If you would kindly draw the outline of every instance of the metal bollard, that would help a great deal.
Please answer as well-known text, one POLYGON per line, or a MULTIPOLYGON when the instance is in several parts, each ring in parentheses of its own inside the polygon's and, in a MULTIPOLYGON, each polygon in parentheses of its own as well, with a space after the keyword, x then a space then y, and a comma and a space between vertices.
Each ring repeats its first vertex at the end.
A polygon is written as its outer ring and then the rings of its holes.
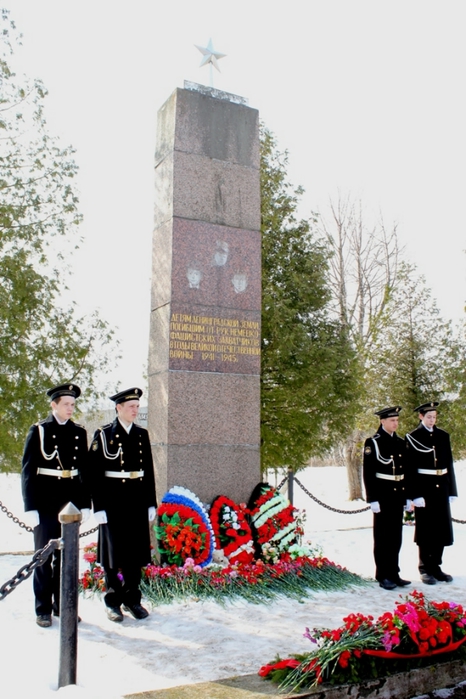
POLYGON ((294 477, 294 473, 292 467, 289 467, 287 476, 288 478, 288 498, 291 504, 293 504, 293 495, 294 477))
POLYGON ((79 528, 82 517, 81 512, 72 503, 68 503, 59 514, 59 520, 62 525, 62 538, 60 588, 60 639, 59 662, 59 679, 58 684, 59 688, 72 684, 76 684, 77 656, 78 593, 79 541, 79 528))

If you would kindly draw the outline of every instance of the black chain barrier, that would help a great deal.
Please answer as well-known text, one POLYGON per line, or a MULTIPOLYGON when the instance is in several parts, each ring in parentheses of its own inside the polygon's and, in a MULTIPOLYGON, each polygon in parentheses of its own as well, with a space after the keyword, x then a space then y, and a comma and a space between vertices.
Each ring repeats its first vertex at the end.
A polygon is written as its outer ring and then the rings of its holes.
POLYGON ((346 510, 334 508, 326 504, 320 500, 315 496, 301 483, 299 479, 294 476, 294 480, 308 496, 318 504, 331 511, 342 514, 357 514, 365 512, 371 509, 370 506, 354 510, 346 510))
POLYGON ((61 539, 51 539, 44 548, 37 551, 29 563, 21 567, 17 572, 15 576, 3 584, 0 588, 0 602, 9 594, 22 582, 30 577, 35 569, 36 568, 44 564, 52 553, 61 546, 61 539))
POLYGON ((276 489, 279 490, 287 483, 288 479, 287 477, 284 477, 280 483, 276 486, 276 489))
POLYGON ((33 528, 27 525, 23 522, 17 517, 13 515, 13 513, 9 511, 7 507, 0 501, 0 510, 6 514, 8 518, 12 519, 13 523, 17 524, 22 528, 29 532, 33 532, 33 528))
MULTIPOLYGON (((33 532, 33 528, 29 526, 23 522, 10 511, 8 509, 0 500, 0 510, 6 514, 8 518, 12 519, 13 523, 18 524, 19 527, 24 529, 29 532, 33 532)), ((85 532, 79 533, 79 538, 85 537, 98 531, 98 526, 85 532)))
POLYGON ((79 538, 81 538, 85 537, 90 534, 97 532, 99 528, 98 526, 95 527, 85 532, 79 534, 79 538))
MULTIPOLYGON (((318 504, 331 511, 342 514, 357 514, 365 512, 371 509, 369 505, 364 508, 354 510, 345 510, 334 508, 328 505, 320 500, 309 491, 299 480, 295 475, 294 480, 308 496, 318 504)), ((462 524, 466 524, 466 520, 457 519, 452 517, 452 522, 462 524)), ((285 478, 278 487, 278 489, 281 488, 287 479, 285 478)))

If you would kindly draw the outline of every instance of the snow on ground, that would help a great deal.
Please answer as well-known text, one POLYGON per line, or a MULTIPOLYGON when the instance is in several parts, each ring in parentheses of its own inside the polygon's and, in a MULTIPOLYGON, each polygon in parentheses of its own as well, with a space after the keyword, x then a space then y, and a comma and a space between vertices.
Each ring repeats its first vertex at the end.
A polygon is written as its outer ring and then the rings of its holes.
MULTIPOLYGON (((378 615, 393 608, 401 590, 383 591, 375 582, 366 588, 354 588, 342 592, 316 593, 304 603, 282 599, 264 606, 239 602, 222 607, 212 602, 177 603, 152 609, 148 619, 139 622, 126 615, 123 624, 112 623, 106 617, 103 603, 97 596, 80 599, 79 611, 83 621, 79 624, 77 685, 58 689, 59 627, 56 619, 51 629, 41 629, 35 623, 31 577, 0 602, 0 645, 1 649, 0 696, 33 696, 37 699, 118 699, 126 694, 256 672, 262 664, 273 659, 277 653, 283 655, 308 650, 308 642, 302 637, 305 627, 340 625, 342 617, 352 611, 378 615)), ((295 505, 307 512, 306 539, 319 546, 328 558, 365 577, 373 577, 371 512, 353 515, 334 513, 316 504, 295 484, 295 505)), ((409 589, 422 589, 434 600, 448 599, 466 605, 466 525, 455 524, 455 544, 445 550, 443 569, 454 575, 454 583, 426 587, 419 580, 417 569, 417 548, 413 541, 413 527, 405 526, 401 562, 401 574, 414 582, 409 589)), ((338 509, 361 509, 365 502, 348 503, 346 472, 343 467, 308 468, 298 476, 305 487, 319 499, 338 509)), ((0 512, 0 586, 31 559, 32 537, 0 512)), ((0 474, 0 501, 20 519, 23 512, 18 474, 0 474)), ((454 504, 453 516, 465 520, 466 461, 456 465, 460 497, 454 504)), ((80 540, 83 546, 96 538, 95 534, 80 540)), ((83 525, 85 531, 94 525, 92 519, 83 525)))

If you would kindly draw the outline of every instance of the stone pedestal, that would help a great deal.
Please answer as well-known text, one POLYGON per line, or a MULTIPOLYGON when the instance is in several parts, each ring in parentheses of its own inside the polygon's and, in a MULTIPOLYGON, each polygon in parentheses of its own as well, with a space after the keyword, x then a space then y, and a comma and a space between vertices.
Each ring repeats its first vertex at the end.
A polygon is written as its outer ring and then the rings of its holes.
POLYGON ((176 89, 158 113, 155 170, 156 193, 151 306, 148 425, 153 445, 157 489, 160 496, 175 484, 188 487, 205 503, 220 493, 244 502, 260 479, 260 351, 261 273, 259 148, 258 111, 248 107, 241 98, 200 86, 185 83, 185 89, 176 89))

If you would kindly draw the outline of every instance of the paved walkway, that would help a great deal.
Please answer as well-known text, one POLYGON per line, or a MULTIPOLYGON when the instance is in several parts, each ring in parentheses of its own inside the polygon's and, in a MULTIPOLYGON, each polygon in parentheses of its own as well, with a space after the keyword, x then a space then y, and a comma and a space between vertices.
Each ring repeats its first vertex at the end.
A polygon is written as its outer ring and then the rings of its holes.
POLYGON ((216 681, 182 686, 134 694, 126 695, 125 699, 262 699, 273 696, 279 696, 283 699, 294 697, 303 697, 310 696, 309 692, 302 694, 284 694, 279 691, 277 686, 270 682, 264 680, 257 675, 245 675, 216 681))

